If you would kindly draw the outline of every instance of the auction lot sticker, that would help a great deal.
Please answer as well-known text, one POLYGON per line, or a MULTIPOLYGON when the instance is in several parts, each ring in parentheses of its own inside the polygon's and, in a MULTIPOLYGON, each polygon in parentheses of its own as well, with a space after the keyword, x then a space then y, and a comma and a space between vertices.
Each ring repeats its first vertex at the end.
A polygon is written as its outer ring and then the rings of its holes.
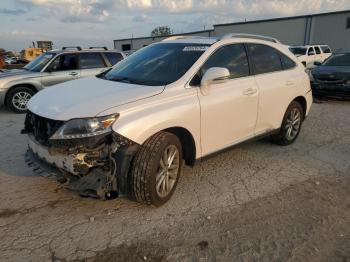
POLYGON ((209 47, 210 46, 188 46, 184 47, 183 51, 193 51, 202 52, 206 51, 209 47))

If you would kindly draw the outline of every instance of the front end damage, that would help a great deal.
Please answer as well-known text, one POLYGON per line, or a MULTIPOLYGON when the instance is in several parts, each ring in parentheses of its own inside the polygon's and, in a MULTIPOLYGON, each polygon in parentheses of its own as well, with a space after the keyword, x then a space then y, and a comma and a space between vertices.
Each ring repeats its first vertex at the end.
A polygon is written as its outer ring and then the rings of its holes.
POLYGON ((28 134, 28 148, 25 159, 27 164, 38 174, 54 178, 61 183, 67 188, 78 193, 83 196, 105 199, 115 197, 119 195, 128 195, 130 191, 128 179, 128 172, 131 161, 139 146, 138 144, 114 132, 87 138, 54 140, 50 139, 53 133, 57 131, 64 122, 47 119, 36 115, 29 112, 26 118, 25 127, 21 132, 28 134))

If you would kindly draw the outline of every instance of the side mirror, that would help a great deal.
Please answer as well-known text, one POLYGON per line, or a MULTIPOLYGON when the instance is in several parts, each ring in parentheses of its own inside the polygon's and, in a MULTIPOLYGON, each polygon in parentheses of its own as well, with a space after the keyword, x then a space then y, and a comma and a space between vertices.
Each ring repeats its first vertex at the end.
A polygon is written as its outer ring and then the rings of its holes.
POLYGON ((211 84, 222 83, 228 80, 230 76, 230 72, 227 68, 219 67, 212 67, 207 70, 203 76, 201 80, 200 88, 203 95, 208 95, 210 92, 210 86, 211 84))
POLYGON ((323 64, 321 62, 317 61, 315 61, 314 64, 316 66, 321 66, 323 64))

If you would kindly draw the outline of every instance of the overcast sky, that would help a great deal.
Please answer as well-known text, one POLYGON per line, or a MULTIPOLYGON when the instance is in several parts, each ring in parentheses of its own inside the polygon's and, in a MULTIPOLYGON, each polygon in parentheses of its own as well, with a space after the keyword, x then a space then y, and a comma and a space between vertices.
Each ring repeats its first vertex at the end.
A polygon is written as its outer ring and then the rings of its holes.
POLYGON ((41 40, 52 40, 56 49, 66 45, 80 45, 85 47, 93 45, 100 45, 112 47, 114 39, 144 36, 148 36, 154 27, 161 25, 169 25, 175 33, 187 32, 212 28, 212 24, 231 22, 298 15, 350 9, 350 0, 176 0, 116 0, 112 1, 106 0, 0 0, 0 46, 8 50, 19 50, 30 45, 32 41, 41 40))

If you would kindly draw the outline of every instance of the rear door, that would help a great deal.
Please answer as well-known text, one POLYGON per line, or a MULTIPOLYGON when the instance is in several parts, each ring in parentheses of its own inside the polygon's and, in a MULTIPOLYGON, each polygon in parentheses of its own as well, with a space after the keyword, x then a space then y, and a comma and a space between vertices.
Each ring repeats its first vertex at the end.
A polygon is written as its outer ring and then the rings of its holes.
POLYGON ((279 128, 283 117, 290 102, 295 92, 295 89, 298 84, 297 80, 298 76, 294 74, 294 70, 286 70, 297 66, 291 59, 283 55, 277 50, 270 46, 262 44, 248 44, 248 48, 251 59, 253 70, 255 75, 255 79, 259 89, 259 95, 258 114, 255 132, 256 136, 279 128))
POLYGON ((79 56, 79 64, 81 72, 81 77, 94 76, 103 72, 107 69, 107 64, 101 55, 101 52, 81 52, 79 56))
POLYGON ((78 68, 78 55, 75 53, 66 53, 58 56, 50 63, 43 73, 41 80, 42 85, 45 87, 61 83, 67 81, 78 79, 80 76, 80 71, 78 68))

